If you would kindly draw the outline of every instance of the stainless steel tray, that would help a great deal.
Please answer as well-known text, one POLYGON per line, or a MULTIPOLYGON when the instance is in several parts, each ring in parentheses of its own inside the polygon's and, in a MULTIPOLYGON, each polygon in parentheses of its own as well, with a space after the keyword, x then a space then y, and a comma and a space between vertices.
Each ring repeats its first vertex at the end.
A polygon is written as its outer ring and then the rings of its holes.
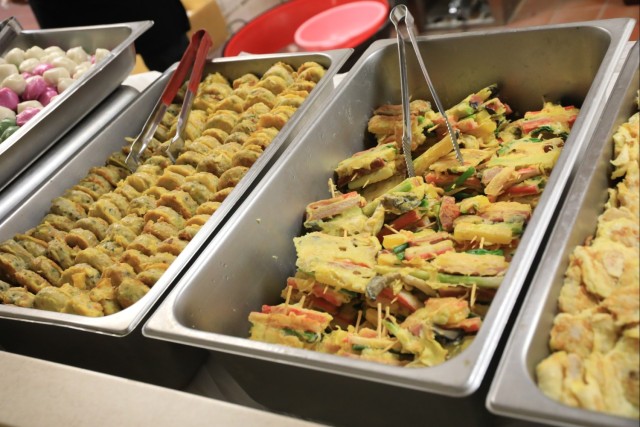
POLYGON ((97 48, 105 48, 111 51, 110 55, 86 73, 61 94, 56 102, 43 108, 41 112, 6 140, 0 144, 0 191, 8 184, 108 95, 128 76, 135 64, 135 56, 134 41, 152 25, 152 21, 142 21, 129 23, 44 30, 35 30, 23 31, 0 42, 0 54, 15 47, 26 48, 36 45, 47 47, 57 45, 64 49, 81 46, 86 50, 93 51, 97 48))
MULTIPOLYGON (((374 108, 383 103, 400 103, 399 77, 396 44, 391 40, 375 42, 357 62, 338 89, 330 104, 297 144, 288 151, 210 243, 142 329, 146 336, 264 360, 451 396, 469 395, 478 388, 537 251, 576 161, 584 151, 594 120, 601 113, 605 89, 633 25, 633 20, 613 20, 512 30, 489 31, 418 39, 420 47, 444 105, 450 105, 476 90, 494 82, 500 84, 502 96, 516 110, 538 109, 543 99, 578 103, 582 109, 540 202, 522 239, 519 249, 474 343, 459 356, 439 366, 428 368, 406 369, 248 340, 248 312, 279 301, 282 286, 295 269, 295 251, 292 239, 300 234, 303 212, 308 203, 327 197, 327 182, 338 162, 363 148, 368 120, 374 108)), ((417 63, 414 59, 408 63, 410 88, 413 98, 428 97, 417 63)), ((286 386, 272 392, 281 396, 286 386)), ((270 385, 262 383, 254 386, 263 389, 270 385)))
POLYGON ((607 190, 611 183, 610 177, 613 148, 612 137, 618 126, 625 122, 636 110, 635 104, 640 78, 640 47, 636 41, 620 74, 580 167, 573 182, 546 249, 515 324, 487 397, 487 406, 494 413, 551 424, 578 426, 638 426, 638 421, 566 406, 545 396, 535 383, 535 366, 549 354, 548 341, 557 308, 557 303, 571 251, 596 231, 597 218, 602 212, 608 197, 607 190))
MULTIPOLYGON (((296 67, 307 61, 316 61, 328 69, 306 100, 283 128, 246 175, 192 240, 148 293, 134 305, 113 315, 98 318, 94 318, 5 305, 0 305, 0 318, 5 318, 68 327, 117 336, 124 336, 133 331, 141 320, 224 221, 227 216, 233 214, 235 206, 275 160, 325 105, 333 90, 333 77, 350 52, 349 48, 330 52, 271 55, 261 55, 233 58, 218 59, 206 64, 205 73, 217 71, 231 79, 235 79, 248 72, 262 74, 277 61, 284 61, 296 67)), ((73 143, 78 150, 62 161, 58 158, 56 167, 44 174, 39 171, 27 174, 23 188, 17 188, 8 199, 14 204, 1 209, 8 214, 0 219, 0 241, 7 239, 38 224, 49 208, 51 200, 79 181, 86 174, 90 167, 104 164, 109 154, 122 148, 125 136, 136 136, 150 113, 174 69, 175 64, 148 88, 118 116, 98 133, 90 138, 86 135, 73 143), (25 187, 29 193, 25 194, 19 192, 25 187)), ((0 344, 10 349, 15 343, 5 343, 0 333, 0 344)), ((28 325, 32 330, 38 325, 28 325)))

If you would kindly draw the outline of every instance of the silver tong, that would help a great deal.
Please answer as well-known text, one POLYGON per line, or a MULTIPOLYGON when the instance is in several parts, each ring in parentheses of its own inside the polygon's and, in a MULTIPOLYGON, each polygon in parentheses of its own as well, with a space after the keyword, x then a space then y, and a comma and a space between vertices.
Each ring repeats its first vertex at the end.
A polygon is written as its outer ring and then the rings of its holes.
POLYGON ((396 28, 399 58, 401 85, 401 94, 403 110, 403 129, 402 144, 407 170, 407 175, 411 177, 415 176, 415 172, 411 155, 411 124, 409 102, 409 97, 405 49, 405 41, 407 34, 413 47, 419 64, 437 108, 440 113, 443 117, 455 151, 456 157, 462 166, 463 160, 458 144, 456 135, 449 121, 445 111, 429 76, 421 56, 413 30, 414 24, 414 20, 411 14, 405 5, 398 5, 393 8, 390 14, 390 19, 396 28), (401 30, 400 21, 403 21, 406 34, 401 30))
POLYGON ((22 26, 16 18, 12 16, 4 20, 0 21, 0 51, 4 51, 5 47, 17 36, 22 32, 22 26))
POLYGON ((170 159, 174 164, 184 144, 183 134, 202 75, 208 51, 212 45, 212 41, 208 33, 204 30, 199 30, 193 34, 189 46, 185 51, 176 69, 173 73, 154 109, 145 123, 141 132, 131 144, 130 151, 125 161, 127 166, 132 172, 136 170, 140 162, 140 158, 147 147, 163 117, 184 82, 190 67, 191 71, 188 86, 178 118, 176 133, 165 151, 170 159))

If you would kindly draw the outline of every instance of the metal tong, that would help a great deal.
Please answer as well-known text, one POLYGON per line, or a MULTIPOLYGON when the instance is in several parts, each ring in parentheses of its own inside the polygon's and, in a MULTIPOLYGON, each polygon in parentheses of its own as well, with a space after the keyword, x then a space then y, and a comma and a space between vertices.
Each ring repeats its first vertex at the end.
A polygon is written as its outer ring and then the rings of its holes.
POLYGON ((171 161, 175 162, 184 144, 182 136, 202 75, 208 51, 212 45, 212 41, 208 33, 204 30, 199 30, 193 34, 189 45, 185 51, 176 69, 173 73, 154 109, 144 125, 142 130, 132 143, 130 150, 125 162, 127 166, 132 172, 136 170, 138 166, 143 153, 161 121, 167 109, 171 104, 183 83, 191 67, 191 72, 188 85, 178 119, 176 134, 168 145, 166 152, 171 161))
POLYGON ((397 36, 401 83, 401 94, 403 110, 403 128, 402 145, 406 164, 408 177, 416 176, 411 155, 411 140, 412 138, 407 75, 405 49, 405 41, 406 35, 401 31, 400 22, 404 20, 404 28, 414 49, 418 61, 424 77, 427 83, 438 110, 443 117, 455 151, 456 157, 462 166, 463 160, 458 144, 456 135, 449 121, 445 111, 429 76, 421 56, 413 30, 414 20, 412 16, 405 5, 398 5, 393 8, 390 14, 390 19, 396 28, 397 36))
POLYGON ((0 51, 3 51, 6 45, 18 35, 22 32, 22 27, 15 17, 12 16, 4 20, 0 21, 0 51))

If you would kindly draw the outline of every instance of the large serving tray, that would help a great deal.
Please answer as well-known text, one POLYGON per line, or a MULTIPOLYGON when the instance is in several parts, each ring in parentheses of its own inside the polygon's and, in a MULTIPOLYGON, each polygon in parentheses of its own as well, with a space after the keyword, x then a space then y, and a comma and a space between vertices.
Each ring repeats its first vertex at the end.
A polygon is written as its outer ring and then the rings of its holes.
MULTIPOLYGON (((295 143, 298 134, 326 103, 334 88, 333 77, 351 51, 346 49, 316 54, 297 54, 265 55, 215 60, 205 65, 205 73, 217 71, 232 79, 249 72, 261 74, 277 61, 284 61, 296 67, 306 61, 316 61, 328 69, 304 103, 281 130, 243 179, 147 294, 134 305, 118 313, 100 318, 93 318, 4 305, 0 305, 0 347, 12 352, 172 388, 182 389, 199 369, 206 355, 203 349, 145 338, 138 325, 146 319, 154 306, 224 221, 226 217, 233 214, 234 208, 288 145, 295 143)), ((110 153, 123 147, 125 136, 133 136, 138 133, 167 83, 174 66, 151 85, 135 100, 122 109, 121 113, 96 133, 88 129, 76 129, 36 164, 42 169, 27 171, 7 189, 11 195, 5 199, 11 205, 0 209, 0 242, 37 224, 49 208, 51 200, 84 177, 90 167, 103 164, 110 153)))
MULTIPOLYGON (((294 141, 297 135, 326 103, 334 88, 333 77, 350 52, 349 48, 316 54, 308 53, 301 54, 261 55, 213 60, 205 65, 204 75, 217 71, 231 80, 250 72, 260 75, 277 61, 284 61, 296 67, 307 61, 315 61, 326 67, 327 71, 306 100, 287 123, 249 171, 212 216, 171 265, 145 297, 132 306, 113 315, 97 318, 93 318, 6 305, 0 305, 0 317, 69 327, 118 336, 124 336, 131 332, 178 275, 223 222, 246 193, 257 181, 285 148, 294 141)), ((15 235, 37 225, 48 210, 52 199, 59 196, 85 176, 90 167, 104 164, 110 153, 121 149, 125 142, 125 137, 137 135, 163 90, 175 66, 173 66, 150 86, 116 118, 95 135, 90 138, 73 142, 78 149, 46 175, 35 170, 23 183, 30 192, 22 199, 14 193, 10 200, 14 206, 3 207, 2 211, 8 214, 0 218, 0 241, 11 238, 15 235)))
POLYGON ((535 368, 550 352, 548 344, 549 336, 557 310, 557 303, 570 255, 575 247, 584 243, 585 239, 595 232, 598 218, 608 198, 607 190, 611 184, 610 176, 612 169, 610 162, 613 152, 612 137, 618 127, 637 111, 636 100, 640 77, 640 47, 637 42, 632 49, 615 85, 580 168, 577 173, 540 264, 543 268, 538 269, 514 326, 487 398, 487 406, 494 413, 551 424, 578 426, 637 426, 638 421, 566 406, 545 396, 536 385, 535 368))
MULTIPOLYGON (((248 314, 266 304, 278 304, 287 277, 294 273, 296 256, 292 239, 301 234, 304 209, 308 203, 329 197, 327 182, 339 161, 364 148, 367 124, 374 108, 382 104, 400 102, 399 69, 395 41, 377 41, 363 55, 348 74, 324 112, 295 146, 288 151, 210 243, 142 329, 146 336, 268 361, 321 371, 451 396, 467 396, 477 389, 483 377, 566 184, 588 141, 593 123, 601 111, 606 87, 632 27, 633 20, 613 20, 512 30, 489 31, 418 39, 420 48, 444 105, 449 106, 473 92, 492 83, 500 84, 502 97, 516 111, 539 109, 543 100, 577 103, 581 111, 545 191, 523 237, 516 255, 473 344, 457 357, 437 367, 406 369, 248 340, 248 314)), ((429 97, 415 58, 408 54, 410 92, 413 98, 429 97)), ((286 375, 282 375, 272 393, 286 399, 286 375)), ((249 385, 264 391, 270 383, 249 385)), ((295 374, 291 374, 291 385, 297 384, 295 374)))
POLYGON ((152 25, 152 21, 142 21, 129 23, 41 30, 26 30, 0 40, 0 55, 15 47, 26 49, 35 45, 45 47, 57 45, 64 49, 81 46, 88 52, 93 52, 97 48, 109 49, 111 54, 93 67, 76 81, 53 102, 6 140, 0 143, 0 191, 8 184, 106 97, 128 76, 135 64, 136 56, 133 42, 152 25))

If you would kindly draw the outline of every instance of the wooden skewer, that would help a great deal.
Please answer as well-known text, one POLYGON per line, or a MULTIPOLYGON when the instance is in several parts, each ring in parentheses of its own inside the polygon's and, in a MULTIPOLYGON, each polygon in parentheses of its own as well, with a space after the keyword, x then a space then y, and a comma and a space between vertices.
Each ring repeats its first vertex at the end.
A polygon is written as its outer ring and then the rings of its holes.
POLYGON ((285 312, 288 307, 291 295, 292 289, 292 287, 291 286, 287 286, 287 292, 285 302, 285 312))
POLYGON ((390 226, 386 224, 383 224, 384 227, 390 230, 395 234, 398 234, 399 232, 399 231, 390 226))
POLYGON ((331 177, 328 182, 329 187, 332 198, 334 198, 336 197, 336 193, 335 186, 331 177))
POLYGON ((355 332, 357 335, 359 328, 362 316, 362 310, 360 310, 359 309, 358 314, 355 327, 355 332))
POLYGON ((381 307, 381 303, 378 303, 377 306, 377 332, 378 338, 381 338, 381 333, 382 319, 381 307))
POLYGON ((470 307, 472 307, 475 305, 476 293, 477 287, 476 283, 473 283, 471 291, 470 302, 470 307))

